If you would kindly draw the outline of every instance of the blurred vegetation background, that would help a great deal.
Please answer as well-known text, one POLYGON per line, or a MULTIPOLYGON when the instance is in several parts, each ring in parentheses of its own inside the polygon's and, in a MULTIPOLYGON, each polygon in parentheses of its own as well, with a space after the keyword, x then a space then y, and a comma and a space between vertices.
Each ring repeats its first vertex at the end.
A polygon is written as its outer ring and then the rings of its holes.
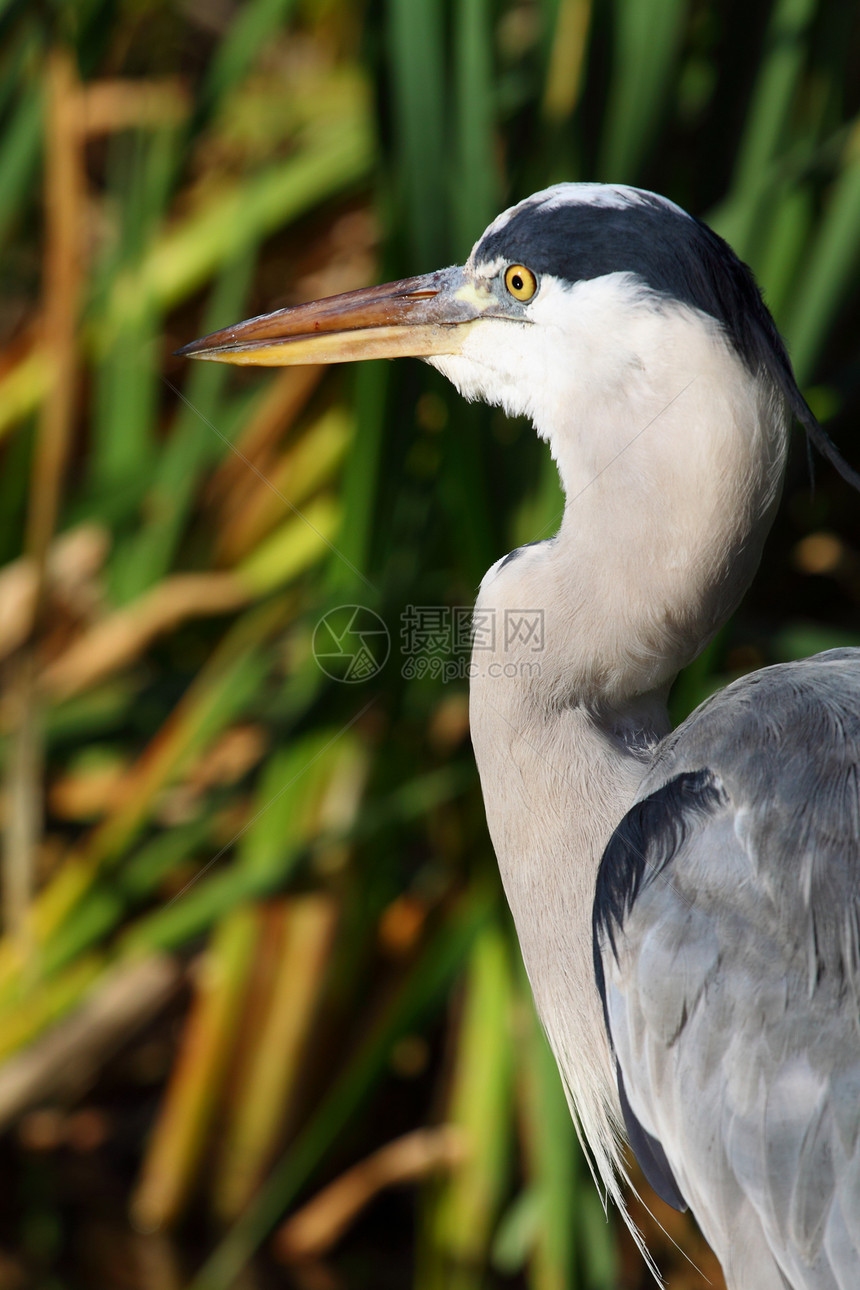
MULTIPOLYGON (((855 468, 860 462, 860 58, 857 7, 818 0, 297 0, 6 0, 0 4, 0 565, 0 702, 3 934, 0 944, 0 1286, 224 1290, 228 1287, 603 1290, 649 1284, 639 1257, 601 1208, 533 1013, 491 854, 469 742, 463 657, 448 629, 488 566, 516 543, 551 533, 561 502, 553 467, 527 425, 469 406, 419 362, 266 373, 184 363, 170 354, 193 337, 256 312, 461 260, 491 217, 510 202, 560 179, 622 180, 657 189, 710 221, 756 270, 812 405, 855 468), (384 620, 392 649, 381 672, 351 684, 329 678, 314 659, 314 633, 325 612, 360 604, 384 620), (438 630, 419 642, 402 634, 410 606, 435 607, 438 630)), ((860 530, 857 498, 822 463, 812 492, 800 441, 761 574, 740 615, 676 686, 677 717, 738 672, 860 637, 860 530)), ((698 1273, 639 1209, 673 1290, 721 1282, 688 1221, 655 1204, 657 1215, 702 1271, 698 1273)))

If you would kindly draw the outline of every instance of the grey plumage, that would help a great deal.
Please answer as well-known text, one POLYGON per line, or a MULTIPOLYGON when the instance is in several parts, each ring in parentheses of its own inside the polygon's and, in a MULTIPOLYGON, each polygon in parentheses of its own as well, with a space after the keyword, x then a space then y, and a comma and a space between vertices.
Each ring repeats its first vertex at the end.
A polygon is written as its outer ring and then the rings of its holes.
POLYGON ((631 808, 604 853, 597 889, 595 935, 606 979, 606 1010, 612 1038, 637 1120, 667 1151, 679 1188, 690 1201, 732 1284, 745 1285, 752 1266, 757 1289, 845 1290, 858 1284, 860 1237, 860 889, 860 784, 860 650, 834 650, 805 661, 768 668, 733 684, 703 706, 661 744, 631 808), (699 775, 684 804, 668 818, 660 791, 699 775))

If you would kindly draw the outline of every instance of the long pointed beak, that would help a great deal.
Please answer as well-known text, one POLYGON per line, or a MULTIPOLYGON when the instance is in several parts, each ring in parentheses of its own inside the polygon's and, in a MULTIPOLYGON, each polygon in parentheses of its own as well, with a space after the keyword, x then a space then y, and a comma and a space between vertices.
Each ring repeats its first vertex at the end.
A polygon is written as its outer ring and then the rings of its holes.
POLYGON ((244 321, 195 341, 177 351, 178 355, 234 364, 270 366, 342 362, 407 355, 422 357, 457 353, 470 324, 479 319, 492 302, 491 293, 478 290, 458 266, 421 276, 351 292, 244 321))

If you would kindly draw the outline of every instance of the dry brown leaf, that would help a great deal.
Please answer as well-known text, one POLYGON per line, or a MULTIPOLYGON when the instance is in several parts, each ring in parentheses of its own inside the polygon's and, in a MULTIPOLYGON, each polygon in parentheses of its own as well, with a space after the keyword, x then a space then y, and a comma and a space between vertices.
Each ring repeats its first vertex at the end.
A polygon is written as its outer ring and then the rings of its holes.
POLYGON ((165 955, 153 955, 143 960, 121 965, 109 973, 76 1011, 44 1034, 26 1049, 8 1059, 0 1070, 0 1126, 6 1126, 27 1108, 48 1098, 76 1095, 120 1043, 155 1014, 173 993, 181 977, 181 969, 177 961, 165 955))
POLYGON ((231 612, 247 603, 253 594, 230 573, 178 574, 167 578, 128 607, 118 610, 91 628, 43 671, 41 679, 44 689, 55 699, 62 699, 87 688, 138 658, 156 637, 190 618, 231 612))
POLYGON ((79 125, 85 135, 90 138, 126 129, 180 124, 190 112, 191 98, 185 83, 177 77, 146 79, 142 78, 95 81, 89 84, 81 93, 79 108, 79 125))
POLYGON ((337 1241, 366 1205, 383 1189, 390 1186, 419 1181, 436 1172, 454 1168, 464 1159, 465 1151, 461 1133, 454 1126, 444 1125, 437 1128, 414 1131, 388 1144, 352 1168, 327 1187, 283 1224, 274 1237, 274 1249, 277 1256, 287 1262, 301 1261, 319 1258, 337 1241))
MULTIPOLYGON (((45 593, 49 606, 59 602, 68 613, 75 618, 88 616, 99 601, 100 589, 97 578, 103 566, 109 547, 109 535, 105 529, 95 523, 87 523, 66 532, 53 542, 47 560, 45 593)), ((0 572, 0 659, 6 657, 26 640, 32 628, 37 594, 37 566, 32 558, 24 556, 5 566, 0 572)))
POLYGON ((103 815, 115 804, 122 787, 127 768, 123 761, 118 758, 100 765, 72 772, 59 776, 50 787, 48 794, 48 804, 52 815, 59 819, 79 821, 93 820, 103 815))

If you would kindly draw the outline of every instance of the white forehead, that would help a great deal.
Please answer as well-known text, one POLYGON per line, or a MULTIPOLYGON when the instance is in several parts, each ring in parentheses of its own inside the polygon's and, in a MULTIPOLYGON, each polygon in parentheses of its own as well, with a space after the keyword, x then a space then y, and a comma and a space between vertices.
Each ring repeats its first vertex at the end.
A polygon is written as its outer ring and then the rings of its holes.
POLYGON ((626 185, 613 184, 564 182, 549 187, 534 194, 503 212, 490 224, 476 244, 476 248, 485 237, 501 232, 514 216, 530 208, 542 208, 549 211, 563 207, 577 205, 620 210, 635 206, 659 204, 674 213, 690 218, 687 212, 670 200, 658 194, 626 185))

